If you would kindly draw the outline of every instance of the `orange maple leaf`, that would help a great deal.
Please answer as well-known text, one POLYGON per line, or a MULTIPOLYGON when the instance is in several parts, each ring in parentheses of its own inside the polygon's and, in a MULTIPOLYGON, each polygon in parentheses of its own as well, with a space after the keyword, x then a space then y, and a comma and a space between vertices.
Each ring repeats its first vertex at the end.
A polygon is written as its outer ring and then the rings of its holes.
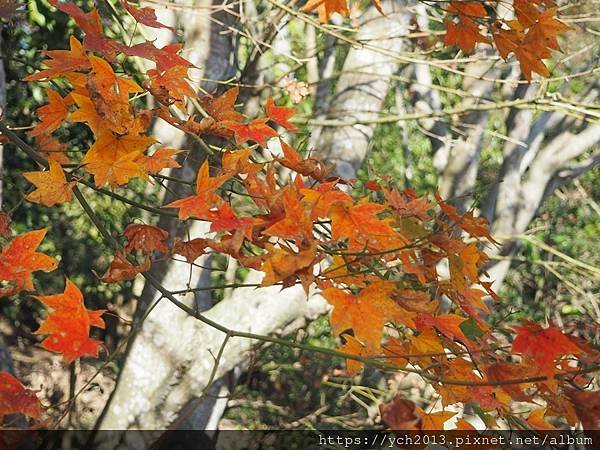
POLYGON ((455 314, 444 314, 436 316, 426 313, 421 313, 417 319, 417 326, 420 331, 424 330, 428 328, 435 327, 443 335, 451 341, 457 339, 467 346, 472 344, 470 340, 465 336, 460 326, 464 322, 469 319, 455 314))
POLYGON ((166 106, 173 104, 182 110, 186 110, 184 101, 185 97, 195 98, 197 94, 186 80, 188 76, 188 68, 184 66, 175 66, 165 71, 163 74, 153 69, 147 71, 148 78, 143 84, 159 102, 166 106))
POLYGON ((156 63, 156 67, 159 72, 164 72, 175 66, 194 67, 193 64, 178 54, 182 48, 182 44, 177 43, 167 45, 161 48, 157 48, 150 40, 142 43, 134 45, 130 47, 123 46, 118 49, 129 56, 138 56, 152 61, 156 63))
POLYGON ((127 0, 121 0, 121 3, 125 8, 134 18, 137 22, 152 28, 164 28, 176 32, 174 28, 163 24, 158 22, 156 14, 154 9, 147 7, 137 8, 129 4, 127 0))
POLYGON ((239 89, 237 86, 226 91, 220 97, 214 97, 210 95, 203 96, 200 100, 201 107, 215 120, 219 122, 226 121, 240 122, 245 119, 243 115, 235 110, 235 103, 239 93, 239 89))
POLYGON ((282 127, 290 131, 297 131, 298 129, 296 126, 289 122, 289 119, 293 116, 294 112, 293 108, 283 107, 276 106, 276 105, 272 97, 270 96, 267 101, 265 110, 268 117, 271 120, 282 127))
POLYGON ((149 254, 155 251, 163 253, 168 253, 169 249, 165 241, 168 237, 168 232, 159 227, 142 224, 135 224, 131 223, 124 230, 123 234, 129 241, 125 248, 125 250, 129 252, 135 249, 140 250, 144 253, 149 254))
POLYGON ((19 413, 35 419, 39 418, 41 411, 41 404, 34 391, 28 389, 16 378, 6 371, 0 371, 0 424, 2 423, 5 416, 19 413))
POLYGON ((44 133, 48 134, 59 128, 69 113, 69 108, 67 103, 60 94, 52 89, 49 88, 45 90, 48 97, 48 103, 38 108, 35 112, 42 121, 27 133, 31 136, 37 136, 44 133))
POLYGON ((289 185, 283 194, 282 202, 284 211, 282 218, 263 231, 263 235, 274 236, 286 239, 294 240, 299 245, 305 245, 312 240, 313 223, 307 211, 298 198, 298 192, 289 185))
POLYGON ((143 155, 137 160, 142 170, 148 174, 157 174, 162 170, 168 168, 177 168, 181 166, 174 158, 182 151, 164 147, 156 150, 150 155, 143 155))
POLYGON ((142 155, 142 151, 155 142, 152 137, 132 134, 120 135, 109 132, 105 132, 99 136, 97 140, 88 151, 82 161, 89 173, 93 174, 96 186, 100 187, 107 183, 112 186, 125 184, 132 178, 146 178, 147 174, 143 171, 139 160, 142 155))
POLYGON ((58 204, 72 201, 72 190, 77 181, 73 181, 67 182, 65 174, 60 164, 51 159, 49 162, 49 169, 45 171, 28 172, 24 172, 23 176, 37 188, 32 192, 26 195, 26 199, 34 203, 38 203, 48 207, 58 204))
POLYGON ((537 408, 531 411, 526 420, 526 421, 533 429, 540 430, 556 430, 556 428, 545 420, 546 408, 537 408))
POLYGON ((553 327, 543 328, 539 325, 530 321, 525 321, 523 326, 514 327, 517 335, 512 344, 512 351, 520 354, 534 361, 541 373, 549 378, 544 382, 555 391, 556 381, 554 377, 557 371, 556 366, 559 359, 567 355, 577 355, 581 353, 581 349, 566 335, 557 327, 553 327))
MULTIPOLYGON (((362 357, 367 357, 372 356, 372 351, 355 338, 347 333, 341 336, 345 341, 339 348, 339 350, 345 353, 362 357)), ((361 361, 353 359, 346 359, 346 371, 349 376, 353 376, 359 373, 362 369, 364 365, 361 361)))
POLYGON ((196 194, 170 203, 164 206, 166 208, 179 208, 179 219, 184 220, 190 217, 200 218, 211 218, 211 208, 218 206, 222 201, 220 197, 214 193, 230 177, 229 173, 213 177, 210 176, 210 171, 208 161, 205 161, 199 169, 196 181, 196 194))
POLYGON ((349 329, 353 330, 354 336, 371 349, 380 349, 384 325, 388 322, 402 323, 410 327, 414 327, 413 319, 414 314, 407 311, 402 308, 389 297, 395 288, 394 282, 376 281, 360 291, 356 296, 336 288, 328 288, 322 291, 322 295, 333 307, 331 318, 332 330, 338 335, 349 329))
POLYGON ((332 236, 334 240, 345 239, 349 239, 349 250, 353 251, 364 248, 365 243, 373 244, 383 238, 393 237, 397 234, 387 221, 378 218, 377 215, 387 209, 384 205, 366 202, 352 206, 348 206, 343 203, 335 203, 331 206, 329 214, 332 221, 332 236))
POLYGON ((270 127, 267 123, 270 120, 266 118, 257 118, 248 123, 244 123, 229 121, 224 121, 220 124, 234 132, 235 139, 238 144, 244 143, 250 140, 258 143, 263 147, 267 147, 267 139, 278 136, 277 132, 270 127))
POLYGON ((310 210, 312 219, 323 218, 328 217, 330 211, 332 206, 337 203, 344 204, 349 206, 352 202, 350 195, 334 187, 338 181, 332 181, 334 182, 323 183, 312 189, 299 189, 303 197, 302 200, 307 205, 307 209, 310 210))
POLYGON ((46 52, 46 55, 52 58, 42 61, 48 68, 28 76, 24 78, 24 81, 33 81, 47 79, 53 79, 59 76, 75 70, 82 70, 90 68, 90 64, 82 45, 74 36, 70 36, 70 50, 54 50, 46 52))
POLYGON ((338 13, 345 17, 349 16, 348 0, 309 0, 303 8, 303 11, 310 12, 316 9, 319 15, 319 20, 322 22, 326 22, 329 18, 329 17, 335 13, 338 13))
POLYGON ((59 141, 50 134, 41 134, 35 137, 35 143, 38 148, 38 151, 48 160, 52 159, 53 160, 60 164, 68 164, 70 161, 66 153, 67 146, 59 141))
POLYGON ((315 158, 311 158, 303 159, 296 150, 284 141, 280 139, 280 143, 284 157, 278 160, 282 165, 300 174, 311 177, 318 181, 325 179, 330 174, 333 169, 332 165, 328 167, 322 162, 315 158))
POLYGON ((67 278, 64 293, 45 296, 34 297, 51 310, 35 334, 48 335, 42 343, 42 347, 50 351, 62 354, 65 361, 69 363, 83 356, 97 357, 102 343, 89 337, 90 327, 104 328, 105 324, 101 317, 105 310, 90 311, 86 309, 81 291, 67 278))
POLYGON ((2 250, 0 254, 0 281, 8 282, 10 286, 0 287, 0 297, 12 295, 22 290, 33 290, 33 285, 31 274, 36 271, 43 271, 48 272, 56 269, 58 263, 56 259, 42 253, 34 252, 46 235, 47 228, 38 230, 32 231, 16 237, 6 246, 2 250))
POLYGON ((173 247, 173 253, 184 256, 187 262, 192 263, 199 257, 204 254, 207 247, 209 247, 208 241, 207 239, 199 238, 193 239, 189 241, 181 241, 176 238, 173 247))
POLYGON ((284 287, 293 285, 297 279, 300 279, 307 294, 309 287, 314 278, 312 274, 312 269, 317 260, 316 246, 297 252, 284 248, 276 247, 271 244, 266 244, 265 248, 267 252, 263 257, 263 261, 261 269, 265 274, 261 284, 263 286, 269 286, 283 280, 284 287))
POLYGON ((486 17, 487 13, 485 7, 481 2, 477 1, 451 0, 448 6, 448 12, 457 14, 473 18, 482 18, 486 17))
POLYGON ((489 39, 480 33, 479 26, 474 21, 467 17, 460 15, 458 23, 455 23, 451 20, 446 19, 444 22, 447 31, 444 38, 444 44, 447 46, 458 45, 463 52, 468 54, 473 52, 477 42, 488 43, 489 39))
POLYGON ((102 276, 101 281, 105 283, 113 283, 121 281, 130 280, 136 277, 137 274, 148 271, 151 267, 151 263, 150 259, 146 258, 144 260, 140 265, 135 265, 128 261, 126 255, 122 252, 118 252, 111 263, 105 274, 102 276))

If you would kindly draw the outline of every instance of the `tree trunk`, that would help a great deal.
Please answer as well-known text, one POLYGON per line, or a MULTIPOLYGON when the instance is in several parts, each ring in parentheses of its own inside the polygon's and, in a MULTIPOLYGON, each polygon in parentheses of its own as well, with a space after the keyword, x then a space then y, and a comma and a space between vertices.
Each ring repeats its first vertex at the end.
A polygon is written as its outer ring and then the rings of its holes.
MULTIPOLYGON (((328 162, 336 164, 337 173, 344 178, 353 178, 369 150, 375 126, 362 124, 359 122, 376 118, 381 111, 391 83, 390 77, 398 72, 399 66, 398 60, 368 48, 354 47, 349 50, 340 76, 335 87, 335 91, 329 102, 326 117, 342 120, 357 120, 355 125, 338 127, 330 126, 312 133, 319 138, 312 141, 316 154, 328 162)), ((411 15, 405 1, 390 1, 383 4, 386 13, 383 17, 374 7, 370 7, 363 15, 365 21, 359 26, 356 40, 360 42, 374 41, 377 46, 392 52, 399 52, 403 49, 411 15)), ((328 93, 321 83, 317 94, 322 96, 328 93)), ((316 103, 321 109, 324 103, 322 98, 318 98, 316 103)))

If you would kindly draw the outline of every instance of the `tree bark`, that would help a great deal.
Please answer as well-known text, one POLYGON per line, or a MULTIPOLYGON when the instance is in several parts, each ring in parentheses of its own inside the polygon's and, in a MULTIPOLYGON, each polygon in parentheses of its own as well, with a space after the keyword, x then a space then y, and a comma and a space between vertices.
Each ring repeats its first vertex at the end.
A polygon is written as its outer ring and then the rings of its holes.
MULTIPOLYGON (((358 122, 375 118, 381 111, 390 86, 390 77, 399 71, 399 63, 396 59, 373 50, 360 47, 349 49, 343 69, 335 87, 334 93, 329 102, 327 116, 341 120, 354 119, 358 122)), ((316 153, 327 162, 336 164, 337 173, 344 178, 353 178, 369 150, 375 126, 357 123, 349 126, 323 128, 312 133, 319 138, 311 140, 316 153)), ((405 1, 390 1, 383 4, 386 9, 383 16, 372 6, 363 14, 364 22, 359 27, 356 40, 360 42, 376 41, 377 46, 393 52, 399 52, 403 49, 411 15, 405 1)), ((327 92, 320 86, 318 93, 322 96, 327 92)), ((322 100, 318 100, 317 105, 323 105, 322 100)))

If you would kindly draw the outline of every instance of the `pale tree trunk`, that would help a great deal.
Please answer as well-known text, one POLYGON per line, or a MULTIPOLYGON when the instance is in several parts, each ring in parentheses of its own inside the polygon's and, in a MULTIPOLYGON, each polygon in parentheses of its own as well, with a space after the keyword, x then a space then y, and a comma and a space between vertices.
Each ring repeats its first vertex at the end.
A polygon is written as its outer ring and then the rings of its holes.
MULTIPOLYGON (((450 200, 461 211, 465 211, 470 203, 471 194, 476 182, 481 152, 484 144, 484 132, 490 115, 489 111, 468 111, 460 120, 458 126, 461 130, 461 134, 451 141, 447 157, 441 158, 438 152, 437 164, 441 171, 438 183, 440 194, 445 198, 450 200)), ((494 86, 492 82, 478 79, 483 76, 493 78, 498 75, 498 71, 493 69, 488 61, 470 64, 466 69, 467 77, 462 89, 471 95, 459 103, 458 108, 468 109, 479 104, 491 95, 494 86)))
MULTIPOLYGON (((495 201, 495 210, 491 231, 504 239, 504 245, 499 254, 504 257, 514 255, 518 250, 518 241, 511 238, 525 232, 542 204, 557 188, 600 165, 600 125, 588 125, 576 133, 568 128, 543 145, 529 163, 524 167, 516 163, 510 167, 503 166, 500 176, 514 184, 501 183, 495 201), (591 151, 590 155, 581 160, 582 156, 591 151)), ((494 282, 496 289, 501 285, 510 267, 510 260, 502 259, 492 264, 487 271, 494 282)), ((526 162, 523 158, 519 158, 521 163, 526 162)))
MULTIPOLYGON (((355 125, 327 127, 313 132, 315 136, 311 142, 317 154, 328 162, 336 164, 337 173, 342 177, 350 179, 354 177, 369 149, 375 126, 360 123, 376 118, 381 111, 387 94, 391 84, 390 77, 398 72, 399 64, 397 59, 369 48, 353 47, 349 51, 343 66, 342 72, 336 84, 334 93, 328 103, 326 117, 341 121, 357 121, 355 125)), ((373 6, 363 13, 364 21, 359 27, 356 37, 357 41, 370 43, 387 51, 396 53, 403 50, 411 16, 405 1, 390 1, 384 3, 386 16, 381 15, 373 6)), ((321 109, 326 102, 322 99, 327 93, 326 87, 319 85, 317 103, 321 109)))

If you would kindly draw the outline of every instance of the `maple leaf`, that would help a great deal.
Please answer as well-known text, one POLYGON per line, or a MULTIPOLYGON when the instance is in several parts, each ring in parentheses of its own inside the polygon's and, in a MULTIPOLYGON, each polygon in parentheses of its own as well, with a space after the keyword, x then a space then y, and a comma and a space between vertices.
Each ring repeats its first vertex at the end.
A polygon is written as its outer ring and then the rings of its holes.
POLYGON ((478 249, 476 244, 473 243, 466 246, 456 255, 449 255, 449 267, 452 286, 458 291, 462 291, 466 290, 469 284, 474 283, 478 281, 478 267, 482 265, 480 261, 482 260, 484 264, 486 260, 483 253, 478 249))
POLYGON ((571 401, 580 420, 585 430, 596 430, 600 429, 600 391, 579 391, 572 389, 566 389, 566 394, 571 401))
MULTIPOLYGON (((485 368, 485 374, 490 381, 496 381, 500 382, 504 380, 513 380, 536 376, 538 368, 522 364, 512 363, 497 363, 485 368)), ((502 384, 500 387, 513 399, 517 401, 531 401, 531 396, 525 393, 525 388, 529 385, 526 383, 520 384, 502 384)))
POLYGON ((143 155, 138 160, 139 164, 143 171, 149 174, 157 174, 162 170, 168 168, 177 168, 181 166, 174 158, 182 151, 164 147, 156 150, 149 156, 143 155))
POLYGON ((553 327, 543 328, 539 325, 530 321, 525 321, 523 326, 514 327, 517 335, 512 344, 512 351, 520 354, 534 361, 538 368, 539 372, 549 377, 545 382, 551 389, 556 387, 556 380, 553 378, 556 373, 556 368, 557 360, 569 354, 576 355, 581 354, 581 349, 572 342, 567 335, 563 334, 559 328, 553 327))
POLYGON ((537 21, 531 26, 525 37, 525 42, 532 41, 538 41, 540 46, 544 46, 556 50, 561 50, 557 40, 557 36, 572 29, 572 28, 559 20, 555 18, 557 12, 557 8, 549 8, 539 16, 537 21))
MULTIPOLYGON (((449 363, 444 366, 444 379, 447 380, 462 382, 479 381, 482 379, 474 374, 472 363, 462 358, 454 358, 449 363)), ((466 403, 471 399, 472 394, 466 385, 442 384, 436 388, 441 397, 442 405, 445 406, 461 402, 466 403)))
POLYGON ((284 158, 278 160, 284 166, 300 174, 311 177, 318 181, 325 179, 333 170, 332 166, 327 167, 319 160, 315 158, 309 158, 305 159, 301 158, 297 151, 284 141, 280 139, 280 143, 284 158))
POLYGON ((152 42, 147 41, 142 43, 127 47, 122 48, 121 51, 129 56, 138 56, 155 62, 157 70, 160 72, 166 71, 175 66, 194 67, 193 64, 178 54, 182 46, 181 44, 170 44, 158 49, 152 42))
POLYGON ((9 373, 4 371, 0 371, 0 424, 2 423, 5 416, 18 413, 23 414, 31 418, 35 419, 39 418, 41 411, 41 404, 34 391, 28 389, 16 378, 9 373))
POLYGON ((60 164, 51 159, 49 162, 49 169, 45 171, 28 172, 24 172, 23 175, 28 181, 35 185, 36 189, 32 192, 26 195, 26 199, 34 203, 38 203, 48 207, 58 204, 72 201, 72 192, 73 186, 77 184, 77 181, 73 181, 67 182, 65 174, 60 164))
POLYGON ((513 0, 513 7, 516 16, 519 22, 525 27, 529 27, 535 23, 540 15, 540 11, 535 5, 536 2, 531 0, 513 0))
POLYGON ((334 188, 336 181, 333 182, 325 183, 319 185, 313 189, 299 189, 303 197, 302 201, 307 205, 307 209, 311 211, 311 217, 314 221, 319 218, 324 218, 328 216, 332 206, 337 203, 348 205, 352 204, 352 199, 349 194, 334 188))
POLYGON ((316 247, 311 247, 305 250, 295 252, 286 248, 275 247, 273 244, 267 244, 265 248, 267 252, 264 257, 261 269, 265 274, 261 284, 263 286, 269 286, 283 280, 284 287, 291 286, 298 279, 300 279, 307 294, 309 287, 313 279, 312 270, 313 265, 317 262, 317 256, 316 247))
POLYGON ((449 411, 439 411, 437 412, 428 414, 426 413, 422 413, 422 419, 421 430, 444 430, 444 423, 451 418, 457 413, 449 411))
POLYGON ((403 398, 398 394, 392 401, 380 405, 379 410, 383 421, 391 430, 417 430, 421 429, 422 419, 420 414, 418 413, 416 405, 411 401, 403 398))
POLYGON ((470 17, 473 18, 482 18, 486 17, 487 13, 482 3, 477 1, 451 0, 448 6, 448 12, 470 17))
POLYGON ((556 428, 547 422, 544 418, 546 412, 546 408, 537 408, 532 411, 527 417, 526 421, 533 429, 540 430, 556 430, 556 428))
POLYGON ((245 234, 247 238, 251 237, 251 227, 262 223, 262 220, 251 217, 237 217, 229 203, 225 203, 216 210, 209 219, 211 223, 210 231, 213 232, 237 230, 240 231, 248 230, 245 234))
POLYGON ((101 20, 97 10, 94 8, 88 13, 85 12, 73 3, 60 1, 61 0, 48 0, 48 3, 72 17, 80 28, 87 34, 96 35, 102 35, 103 32, 101 20))
POLYGON ((207 247, 209 247, 209 243, 207 239, 200 238, 196 238, 189 241, 182 241, 178 239, 175 240, 173 248, 173 253, 181 255, 186 258, 187 262, 192 263, 199 257, 204 254, 207 247))
MULTIPOLYGON (((372 356, 368 348, 351 335, 345 334, 342 336, 345 341, 339 348, 340 351, 349 354, 364 357, 372 356)), ((349 376, 353 376, 359 373, 362 369, 364 365, 361 361, 347 358, 346 361, 346 371, 349 376)))
POLYGON ((377 218, 377 214, 382 212, 387 208, 383 205, 366 202, 351 206, 341 203, 336 203, 331 206, 329 215, 332 221, 332 236, 334 240, 345 239, 349 239, 349 249, 352 251, 363 247, 365 242, 373 243, 384 237, 392 237, 396 235, 395 231, 391 227, 388 222, 377 218))
POLYGON ((126 184, 129 179, 138 177, 143 178, 147 176, 139 164, 139 159, 142 151, 155 142, 155 139, 148 136, 131 134, 119 135, 109 132, 101 134, 82 160, 82 164, 86 166, 86 170, 94 175, 95 183, 98 187, 108 183, 112 186, 126 184))
MULTIPOLYGON (((137 178, 147 178, 147 175, 139 164, 139 158, 143 155, 139 151, 126 154, 118 158, 103 157, 102 153, 95 153, 88 157, 89 153, 84 158, 82 162, 85 166, 86 170, 93 175, 96 186, 100 187, 108 183, 112 187, 126 184, 130 179, 137 178)), ((110 149, 109 153, 115 149, 110 149)))
POLYGON ((163 28, 168 29, 175 33, 177 31, 172 27, 168 26, 158 22, 157 17, 155 12, 152 8, 146 7, 141 8, 137 8, 129 4, 127 0, 121 0, 121 3, 125 8, 134 18, 137 22, 152 28, 163 28))
POLYGON ((276 222, 261 233, 270 236, 276 236, 281 238, 293 240, 299 245, 304 245, 312 240, 313 223, 309 215, 298 198, 298 194, 296 190, 288 186, 284 191, 282 200, 284 211, 284 215, 282 219, 276 222))
POLYGON ((35 111, 40 120, 42 121, 27 133, 31 136, 37 136, 41 134, 47 134, 52 132, 58 128, 66 118, 69 112, 69 108, 67 103, 60 94, 52 89, 47 88, 46 92, 49 102, 45 105, 40 107, 35 111))
POLYGON ((417 197, 415 192, 409 188, 402 193, 396 189, 392 189, 390 190, 384 190, 384 194, 388 202, 400 217, 415 217, 423 221, 427 221, 431 219, 429 212, 435 205, 428 201, 427 197, 417 197))
POLYGON ((129 224, 125 229, 123 234, 129 241, 125 248, 125 250, 129 252, 134 249, 140 250, 144 253, 149 254, 155 251, 163 253, 168 253, 169 249, 165 241, 168 236, 168 232, 158 227, 141 224, 129 224))
POLYGON ((534 53, 534 49, 528 47, 524 45, 516 48, 514 51, 516 57, 519 61, 522 73, 526 80, 531 81, 532 79, 532 73, 537 73, 542 76, 545 77, 549 76, 549 71, 538 54, 534 53))
POLYGON ((233 151, 225 151, 222 156, 221 165, 223 173, 234 175, 237 174, 245 174, 258 172, 263 166, 262 164, 252 162, 251 157, 253 151, 249 148, 233 151))
POLYGON ((310 12, 316 9, 319 15, 319 20, 322 22, 326 22, 334 13, 338 13, 345 17, 349 16, 348 1, 346 0, 308 0, 306 4, 303 8, 303 11, 310 12))
POLYGON ((220 96, 216 98, 210 95, 203 96, 200 100, 200 105, 211 117, 217 121, 227 121, 240 122, 245 119, 243 115, 235 110, 235 103, 239 93, 239 89, 237 86, 226 91, 220 96))
POLYGON ((41 344, 43 348, 53 352, 62 354, 65 361, 69 363, 83 356, 97 357, 102 343, 89 337, 89 333, 92 326, 104 329, 105 325, 101 317, 105 310, 90 311, 85 308, 83 296, 78 287, 67 278, 64 293, 44 296, 35 296, 35 298, 51 310, 35 334, 48 335, 41 344))
POLYGON ((90 68, 90 64, 82 45, 74 36, 69 37, 70 45, 70 50, 54 50, 46 52, 46 55, 52 58, 42 61, 48 68, 28 76, 24 78, 24 81, 32 81, 49 79, 53 79, 59 76, 75 70, 84 70, 90 68))
POLYGON ((94 102, 88 97, 87 91, 85 95, 79 94, 75 92, 71 92, 70 97, 72 98, 78 109, 71 114, 69 118, 70 122, 82 122, 87 124, 90 129, 96 136, 101 135, 103 131, 106 132, 105 127, 105 118, 100 115, 96 109, 94 102))
POLYGON ((247 140, 255 141, 263 147, 267 147, 267 139, 278 136, 277 132, 267 125, 269 119, 265 118, 257 118, 248 123, 242 123, 230 121, 224 121, 220 124, 234 132, 236 143, 240 144, 249 141, 247 140))
POLYGON ((128 280, 132 280, 138 274, 149 270, 151 266, 151 261, 148 259, 144 259, 143 263, 139 265, 134 265, 128 261, 126 256, 123 252, 119 252, 115 255, 111 264, 104 275, 102 276, 101 281, 105 283, 113 283, 128 280))
POLYGON ((195 98, 196 94, 194 90, 186 80, 188 73, 188 68, 185 66, 175 66, 168 69, 162 74, 153 69, 147 71, 148 78, 143 84, 159 102, 167 106, 173 104, 182 110, 186 110, 184 102, 185 97, 195 98))
POLYGON ((392 300, 390 296, 395 287, 393 282, 376 281, 360 291, 356 296, 336 288, 328 288, 322 291, 322 295, 333 307, 331 318, 331 323, 334 333, 339 335, 348 329, 352 329, 356 338, 360 340, 370 349, 381 349, 381 341, 385 323, 389 322, 402 323, 410 327, 414 327, 413 318, 414 314, 404 310, 392 300))
POLYGON ((199 169, 196 181, 196 194, 170 203, 164 206, 166 208, 179 208, 179 216, 180 220, 184 220, 190 217, 200 218, 211 218, 210 209, 221 203, 221 199, 215 192, 230 176, 226 174, 214 177, 210 177, 210 171, 208 161, 205 161, 199 169))
POLYGON ((272 97, 270 96, 267 101, 265 110, 268 118, 272 121, 284 128, 290 131, 297 131, 298 129, 296 126, 289 122, 289 119, 293 116, 294 112, 293 108, 283 107, 276 106, 274 101, 272 97))
POLYGON ((38 150, 46 159, 55 161, 60 164, 67 164, 71 162, 66 154, 66 144, 63 144, 49 134, 41 134, 35 137, 35 143, 38 148, 38 150))
POLYGON ((451 340, 457 339, 466 345, 470 345, 471 341, 467 339, 460 327, 461 324, 467 320, 466 318, 455 314, 444 314, 436 316, 430 314, 424 313, 418 315, 417 322, 417 327, 419 330, 423 330, 429 327, 434 327, 446 337, 451 340))
POLYGON ((502 23, 499 21, 495 21, 492 26, 492 35, 498 51, 501 57, 506 60, 510 53, 514 52, 522 43, 522 35, 511 29, 506 29, 502 27, 502 23))
POLYGON ((447 31, 444 38, 444 44, 447 46, 458 45, 463 52, 468 54, 473 52, 477 42, 488 43, 489 39, 485 36, 481 34, 478 25, 470 19, 464 16, 460 16, 460 20, 457 24, 451 20, 446 19, 444 22, 447 31))
POLYGON ((12 295, 22 290, 33 290, 33 285, 31 274, 36 271, 43 271, 48 272, 57 268, 57 259, 35 251, 46 235, 47 228, 38 230, 32 231, 16 237, 6 246, 2 250, 0 254, 0 281, 10 282, 12 286, 4 287, 0 288, 0 297, 12 295))

